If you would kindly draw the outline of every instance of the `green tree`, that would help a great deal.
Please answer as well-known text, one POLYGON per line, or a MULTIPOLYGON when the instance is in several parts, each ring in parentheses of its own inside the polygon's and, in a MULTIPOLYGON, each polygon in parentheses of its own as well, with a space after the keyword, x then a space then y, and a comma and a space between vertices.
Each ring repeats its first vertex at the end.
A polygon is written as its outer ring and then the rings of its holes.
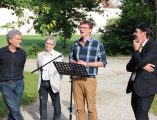
POLYGON ((70 38, 75 31, 75 28, 77 28, 79 22, 85 19, 88 19, 92 21, 93 21, 90 17, 88 18, 87 16, 87 12, 92 11, 100 12, 98 4, 101 1, 89 0, 56 0, 47 0, 40 2, 36 2, 36 5, 34 6, 39 6, 39 8, 35 7, 37 8, 36 11, 38 11, 37 17, 35 21, 34 22, 34 26, 37 32, 47 34, 52 34, 50 33, 58 34, 63 37, 64 43, 63 41, 63 46, 65 49, 66 45, 66 40, 70 38))
POLYGON ((35 19, 31 17, 33 16, 29 16, 27 19, 25 15, 24 17, 24 11, 25 9, 34 10, 33 4, 35 3, 31 0, 1 0, 0 3, 0 8, 5 8, 13 10, 13 14, 12 12, 13 16, 15 14, 17 17, 17 21, 9 21, 11 22, 4 24, 6 25, 0 26, 2 28, 7 28, 7 32, 9 28, 13 29, 17 27, 18 27, 19 30, 26 22, 29 23, 30 19, 35 19))
POLYGON ((9 28, 14 29, 15 27, 13 23, 12 22, 8 22, 4 25, 0 26, 0 28, 6 28, 7 30, 8 33, 9 28))
POLYGON ((134 30, 136 25, 141 22, 145 22, 153 26, 154 22, 154 12, 151 4, 148 4, 147 1, 143 0, 124 0, 126 1, 122 1, 122 6, 120 7, 122 11, 122 12, 119 19, 113 24, 109 24, 108 26, 104 27, 105 31, 101 32, 103 33, 102 38, 105 45, 108 50, 108 54, 112 55, 116 55, 120 54, 127 55, 131 53, 132 46, 133 34, 134 30), (111 45, 115 46, 116 50, 112 49, 113 48, 109 46, 111 45))
POLYGON ((1 0, 0 3, 0 8, 6 8, 14 10, 16 15, 20 17, 23 16, 23 11, 25 8, 29 8, 30 10, 31 6, 32 0, 1 0))
MULTIPOLYGON (((104 1, 108 2, 110 0, 72 0, 74 1, 68 0, 43 0, 45 1, 37 0, 1 0, 0 3, 0 8, 6 8, 14 10, 16 15, 20 18, 21 17, 23 17, 23 10, 26 8, 33 10, 36 16, 30 19, 35 19, 34 24, 34 28, 35 28, 37 32, 44 34, 52 34, 50 33, 56 34, 60 34, 63 38, 64 42, 63 47, 66 47, 66 40, 70 38, 73 33, 75 32, 75 28, 78 26, 78 22, 79 22, 84 19, 87 19, 87 12, 89 11, 93 11, 102 12, 98 9, 101 8, 97 5, 101 2, 104 1)), ((20 21, 17 22, 21 24, 18 24, 19 27, 24 23, 20 21)), ((93 21, 89 16, 89 20, 93 21)))
POLYGON ((151 4, 154 12, 154 28, 153 26, 154 30, 153 28, 154 32, 154 37, 156 41, 157 39, 157 0, 144 0, 149 3, 147 4, 151 4))

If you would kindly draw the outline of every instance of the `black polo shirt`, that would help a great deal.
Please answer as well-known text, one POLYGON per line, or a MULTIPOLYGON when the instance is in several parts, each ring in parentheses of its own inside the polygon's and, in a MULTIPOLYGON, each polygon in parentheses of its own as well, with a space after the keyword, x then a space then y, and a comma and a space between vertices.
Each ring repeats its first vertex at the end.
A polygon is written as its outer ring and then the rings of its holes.
POLYGON ((22 80, 24 76, 23 77, 23 72, 26 59, 26 52, 20 48, 17 48, 16 52, 12 53, 9 49, 7 45, 6 47, 0 48, 0 82, 4 81, 8 81, 11 80, 11 81, 22 80))

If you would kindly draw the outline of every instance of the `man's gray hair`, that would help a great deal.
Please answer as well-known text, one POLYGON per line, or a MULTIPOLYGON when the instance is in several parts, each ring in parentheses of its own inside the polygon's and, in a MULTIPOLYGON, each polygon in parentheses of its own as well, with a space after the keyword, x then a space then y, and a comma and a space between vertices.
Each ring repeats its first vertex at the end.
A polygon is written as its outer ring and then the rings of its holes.
POLYGON ((11 39, 16 35, 21 35, 21 32, 19 30, 13 29, 15 30, 11 30, 7 33, 6 37, 8 44, 10 39, 11 39))
POLYGON ((46 43, 47 40, 51 40, 53 45, 55 46, 56 44, 56 40, 54 36, 52 35, 48 36, 45 40, 46 43))

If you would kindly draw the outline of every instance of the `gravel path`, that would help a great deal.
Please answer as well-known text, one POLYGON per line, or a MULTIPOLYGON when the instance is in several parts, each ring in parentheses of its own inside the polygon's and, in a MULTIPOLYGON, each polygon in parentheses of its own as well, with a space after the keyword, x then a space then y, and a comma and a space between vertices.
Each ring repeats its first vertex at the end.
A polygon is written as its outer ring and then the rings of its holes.
MULTIPOLYGON (((109 57, 108 60, 108 64, 105 69, 100 67, 99 72, 99 73, 97 77, 97 103, 98 119, 101 120, 135 120, 134 117, 132 109, 130 103, 130 94, 126 94, 125 91, 128 79, 130 75, 130 73, 126 72, 125 67, 129 59, 128 57, 109 57)), ((62 119, 60 120, 68 120, 69 118, 69 112, 68 110, 70 98, 70 85, 69 80, 70 80, 68 76, 64 76, 62 82, 62 88, 60 92, 61 99, 62 113, 62 119)), ((39 101, 36 102, 31 105, 20 108, 25 119, 26 120, 39 120, 39 101)), ((36 61, 32 59, 28 59, 26 63, 25 71, 31 71, 36 68, 36 61)), ((53 113, 53 108, 49 107, 51 106, 51 102, 49 100, 48 105, 48 120, 52 119, 53 113)), ((151 114, 150 115, 150 120, 157 120, 157 117, 151 114)), ((75 120, 75 109, 73 106, 73 115, 72 113, 73 120, 75 120)))

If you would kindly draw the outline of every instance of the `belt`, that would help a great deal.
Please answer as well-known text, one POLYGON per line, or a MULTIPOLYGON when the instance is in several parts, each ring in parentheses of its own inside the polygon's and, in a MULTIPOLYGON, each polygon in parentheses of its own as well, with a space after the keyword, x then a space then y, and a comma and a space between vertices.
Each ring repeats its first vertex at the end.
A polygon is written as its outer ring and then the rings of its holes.
POLYGON ((50 80, 40 80, 43 82, 50 82, 50 80))
POLYGON ((22 80, 23 79, 18 79, 20 80, 6 80, 0 81, 1 82, 14 82, 22 80))
POLYGON ((74 76, 74 79, 75 81, 80 80, 85 80, 85 81, 89 78, 95 78, 97 76, 92 75, 90 76, 74 76))
POLYGON ((90 75, 86 76, 74 76, 74 78, 96 78, 96 76, 94 75, 90 75))
POLYGON ((87 77, 91 78, 95 78, 97 77, 93 75, 91 75, 87 77))

